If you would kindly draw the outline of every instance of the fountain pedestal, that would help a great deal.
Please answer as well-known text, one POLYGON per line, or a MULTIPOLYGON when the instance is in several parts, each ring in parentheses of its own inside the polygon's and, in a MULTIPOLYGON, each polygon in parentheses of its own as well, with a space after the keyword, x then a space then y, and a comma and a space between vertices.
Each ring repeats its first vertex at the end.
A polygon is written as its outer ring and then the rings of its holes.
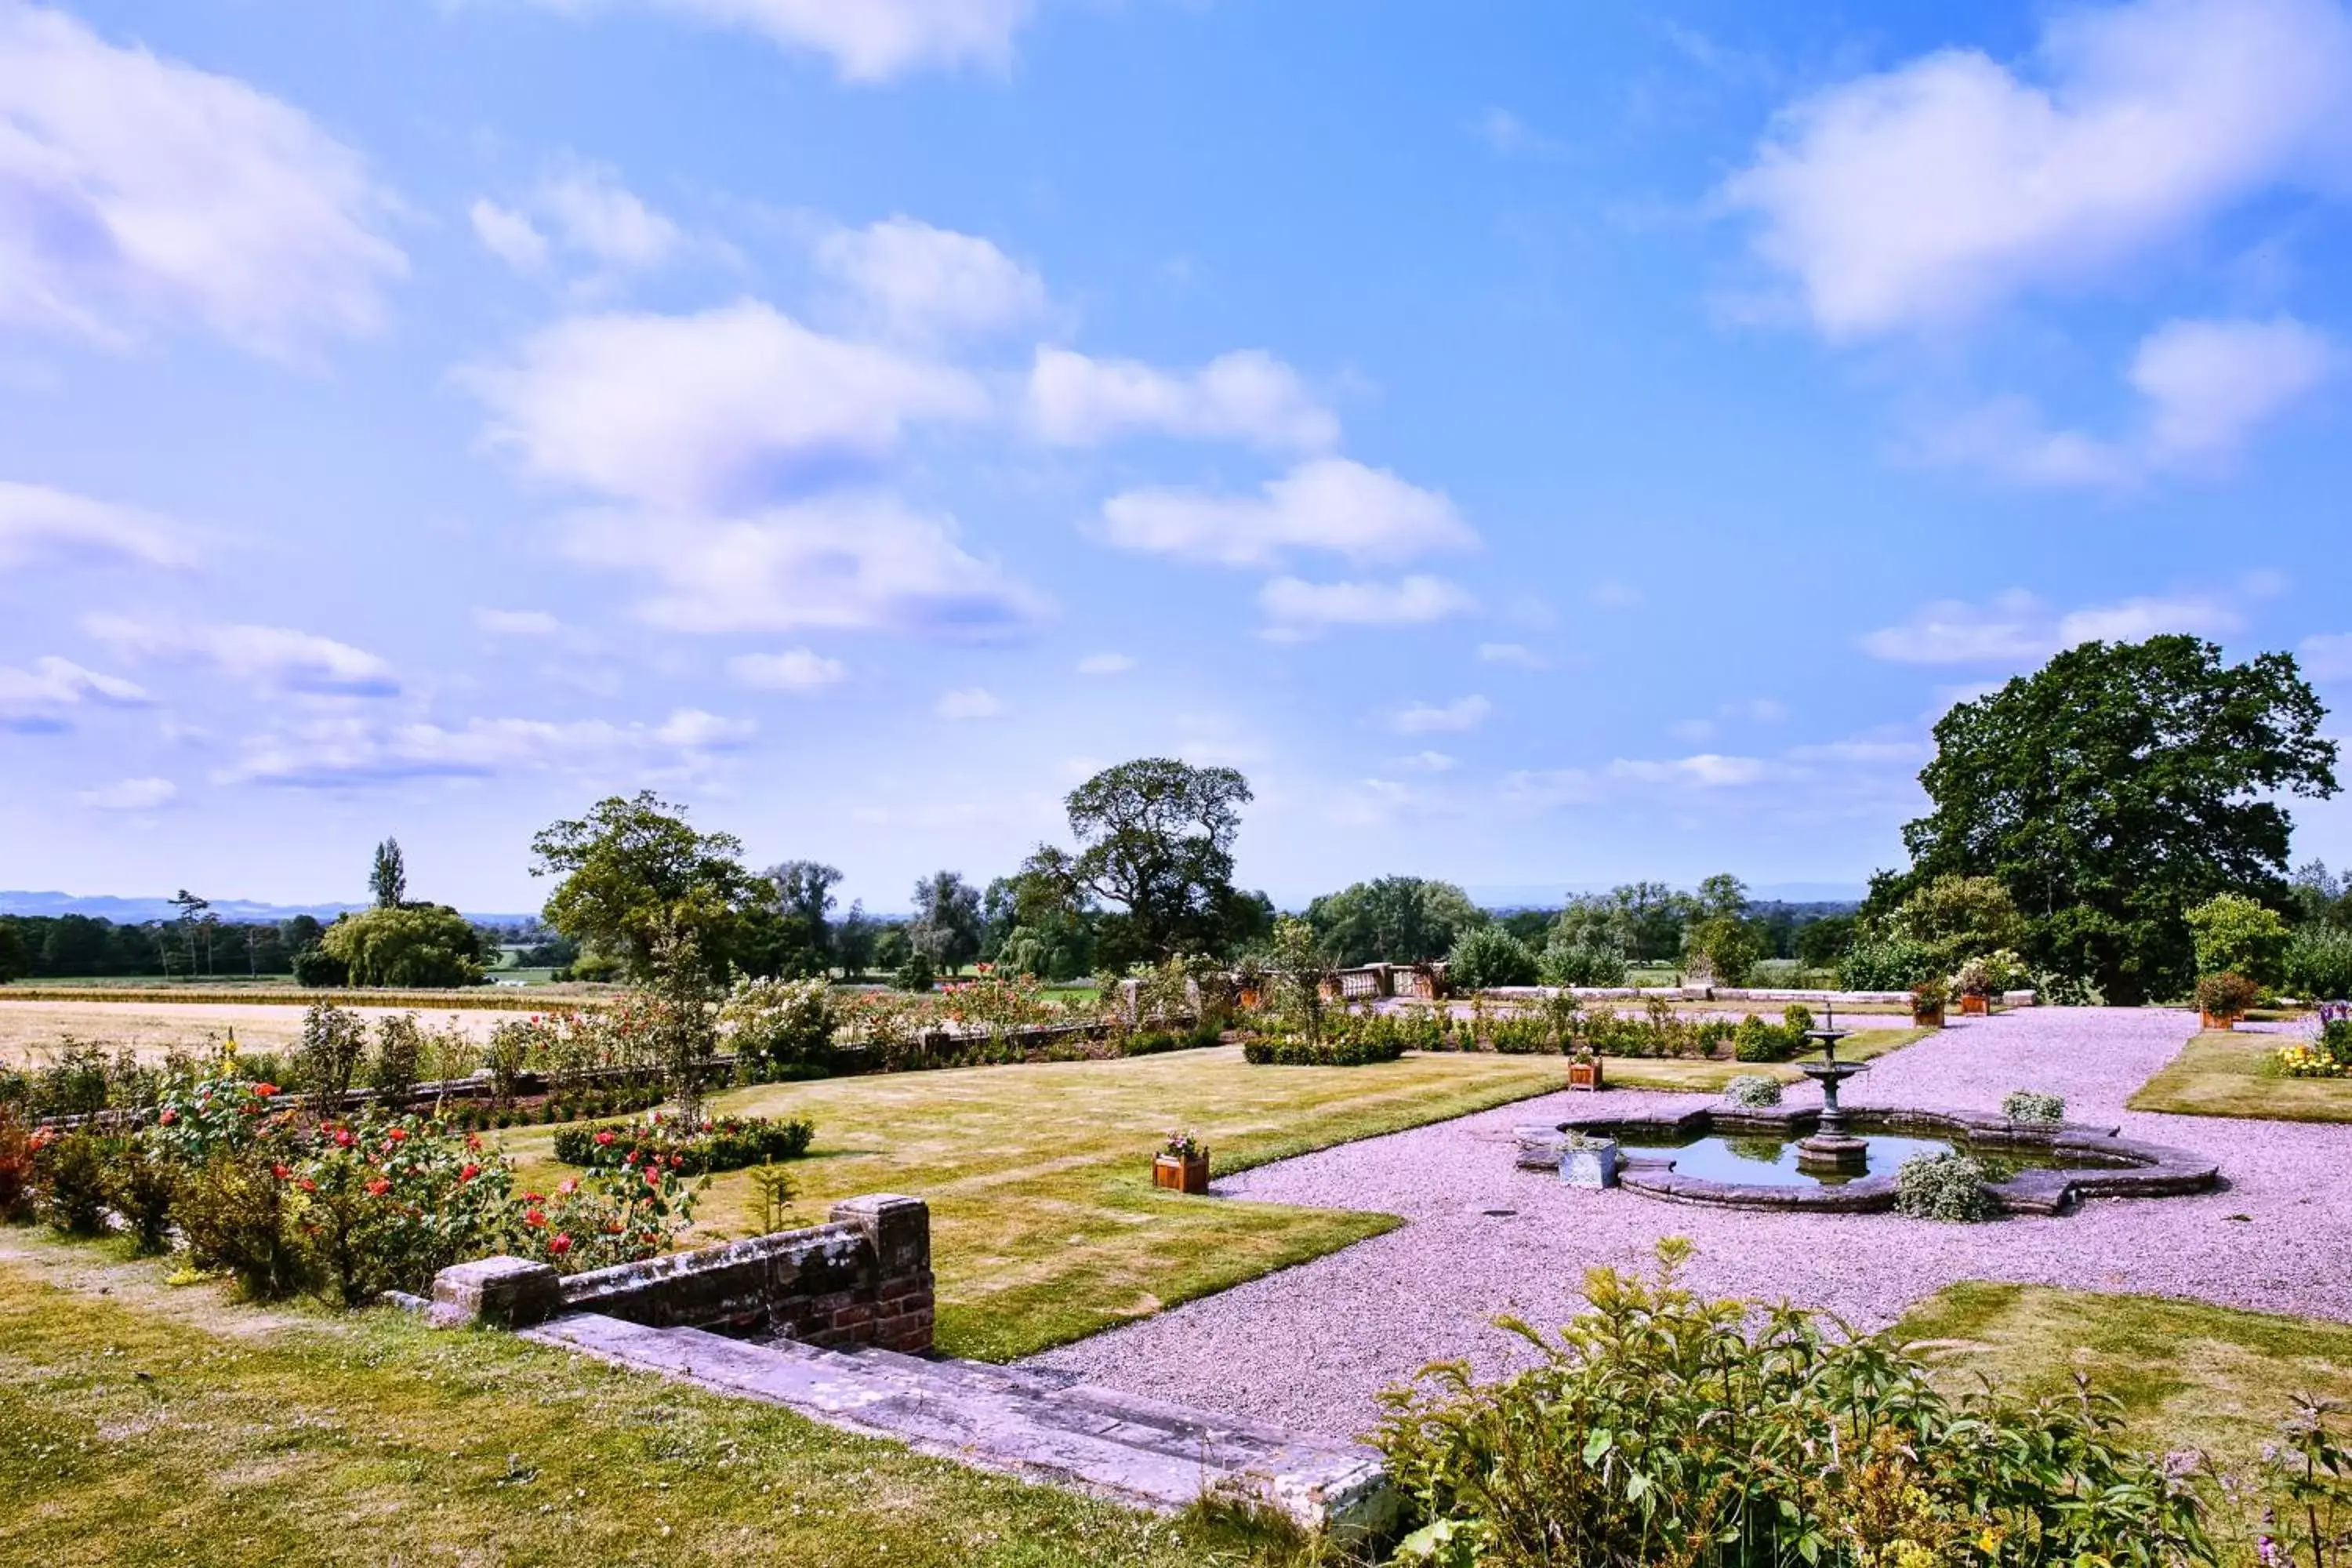
POLYGON ((1797 1143, 1799 1169, 1816 1175, 1860 1173, 1867 1168, 1867 1143, 1847 1133, 1844 1116, 1839 1101, 1839 1087, 1846 1079, 1867 1070, 1866 1063, 1840 1063, 1835 1057, 1835 1044, 1848 1033, 1834 1028, 1833 1011, 1825 1008, 1823 1027, 1805 1032, 1822 1044, 1824 1061, 1799 1063, 1800 1070, 1821 1085, 1824 1106, 1815 1132, 1797 1143))

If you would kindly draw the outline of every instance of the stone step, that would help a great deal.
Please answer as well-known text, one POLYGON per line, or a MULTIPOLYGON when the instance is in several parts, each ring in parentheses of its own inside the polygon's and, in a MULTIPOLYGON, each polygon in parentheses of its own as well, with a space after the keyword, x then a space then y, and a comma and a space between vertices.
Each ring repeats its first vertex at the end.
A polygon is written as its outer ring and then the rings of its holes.
POLYGON ((1181 1509, 1209 1490, 1243 1496, 1279 1509, 1308 1526, 1349 1537, 1384 1527, 1394 1506, 1377 1454, 1367 1448, 1217 1416, 1097 1385, 1072 1384, 1017 1369, 875 1350, 835 1351, 788 1342, 758 1343, 691 1329, 655 1329, 594 1314, 575 1312, 526 1331, 530 1338, 725 1394, 782 1405, 812 1417, 982 1467, 1067 1485, 1158 1510, 1181 1509))

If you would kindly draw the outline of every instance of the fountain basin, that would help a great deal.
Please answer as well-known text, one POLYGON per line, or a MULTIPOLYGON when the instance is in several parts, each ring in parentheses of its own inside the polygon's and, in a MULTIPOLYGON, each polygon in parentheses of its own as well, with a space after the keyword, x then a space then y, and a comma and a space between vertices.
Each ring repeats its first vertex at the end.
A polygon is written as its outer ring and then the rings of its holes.
POLYGON ((2115 1125, 2018 1123, 2000 1115, 1950 1110, 1847 1108, 1844 1132, 1866 1145, 1867 1163, 1860 1172, 1801 1168, 1799 1143, 1820 1131, 1821 1111, 1811 1108, 1703 1108, 1667 1117, 1576 1119, 1559 1128, 1619 1141, 1619 1186, 1664 1201, 1738 1207, 1835 1213, 1881 1212, 1893 1208, 1896 1169, 1912 1155, 1956 1149, 1985 1161, 1999 1178, 1986 1185, 2006 1213, 2059 1215, 2088 1197, 2177 1195, 2210 1190, 2220 1179, 2216 1163, 2193 1152, 2123 1138, 2115 1125))

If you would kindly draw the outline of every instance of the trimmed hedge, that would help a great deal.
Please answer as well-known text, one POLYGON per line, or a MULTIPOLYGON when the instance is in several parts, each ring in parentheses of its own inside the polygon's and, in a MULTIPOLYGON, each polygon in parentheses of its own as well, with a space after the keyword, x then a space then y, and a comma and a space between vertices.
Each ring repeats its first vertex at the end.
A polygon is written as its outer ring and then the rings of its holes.
POLYGON ((729 1117, 707 1121, 697 1126, 658 1119, 631 1122, 568 1126, 558 1131, 553 1140, 555 1158, 563 1163, 594 1169, 656 1163, 685 1175, 716 1173, 805 1155, 814 1139, 812 1121, 729 1117))
POLYGON ((1255 1037, 1244 1043, 1244 1059, 1255 1065, 1355 1066, 1398 1060, 1404 1049, 1403 1042, 1394 1037, 1360 1033, 1328 1037, 1318 1043, 1297 1036, 1255 1037))

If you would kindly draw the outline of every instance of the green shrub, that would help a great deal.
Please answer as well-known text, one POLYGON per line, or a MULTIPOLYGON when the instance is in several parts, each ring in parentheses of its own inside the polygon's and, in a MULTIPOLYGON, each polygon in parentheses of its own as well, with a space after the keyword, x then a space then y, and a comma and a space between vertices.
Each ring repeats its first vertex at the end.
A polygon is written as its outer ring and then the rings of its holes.
POLYGON ((655 1162, 685 1176, 713 1173, 804 1156, 814 1138, 812 1121, 726 1117, 689 1122, 658 1114, 635 1122, 571 1125, 559 1130, 554 1138, 554 1155, 562 1163, 595 1169, 615 1169, 655 1162))
POLYGON ((1726 1086, 1723 1098, 1731 1104, 1754 1108, 1776 1106, 1781 1102, 1782 1086, 1779 1079, 1764 1075, 1742 1074, 1734 1077, 1726 1086))
POLYGON ((894 972, 891 984, 894 989, 906 992, 928 992, 933 989, 936 976, 933 963, 928 954, 919 950, 913 950, 894 972))
POLYGON ((2056 1124, 2064 1120, 2065 1102, 2063 1097, 2053 1093, 2021 1089, 2010 1093, 2002 1102, 2002 1113, 2012 1121, 2056 1124))
POLYGON ((1532 951, 1498 924, 1473 928, 1458 938, 1447 957, 1447 988, 1463 994, 1499 986, 1525 986, 1538 984, 1539 965, 1532 951))
POLYGON ((113 1152, 103 1177, 106 1201, 121 1218, 141 1254, 156 1255, 168 1250, 173 1207, 187 1173, 184 1166, 169 1156, 152 1137, 143 1136, 127 1140, 113 1152))
POLYGON ((1255 1036, 1244 1042, 1244 1058, 1252 1065, 1357 1066, 1397 1060, 1405 1049, 1399 1035, 1384 1031, 1352 1030, 1327 1035, 1319 1043, 1298 1036, 1255 1036))
POLYGON ((2246 976, 2262 985, 2274 985, 2284 979, 2284 960, 2293 938, 2290 929, 2279 913, 2243 895, 2225 892, 2185 911, 2194 942, 2198 974, 2201 976, 2233 972, 2246 976))
POLYGON ((830 1063, 835 1024, 829 983, 823 979, 792 980, 739 978, 719 1013, 740 1063, 749 1063, 756 1077, 764 1077, 785 1068, 830 1063))
POLYGON ((1664 1241, 1654 1281, 1595 1268, 1584 1279, 1591 1310, 1549 1338, 1516 1319, 1503 1321, 1540 1356, 1535 1367, 1496 1383, 1477 1383, 1465 1362, 1431 1367, 1419 1388, 1390 1392, 1377 1441, 1411 1516, 1397 1562, 1457 1568, 1896 1568, 1964 1563, 2003 1568, 2084 1562, 2141 1568, 2212 1559, 2198 1502, 2155 1461, 2122 1447, 2116 1402, 2093 1394, 2020 1404, 1986 1390, 1947 1395, 1924 1363, 1881 1337, 1856 1338, 1830 1320, 1799 1309, 1702 1299, 1677 1283, 1689 1243, 1664 1241))
POLYGON ((2232 1019, 2242 1016, 2260 1000, 2261 988, 2254 981, 2233 972, 2202 975, 2195 984, 2195 997, 2201 1011, 2217 1018, 2232 1019))
POLYGON ((0 1103, 0 1223, 9 1223, 20 1218, 31 1201, 31 1191, 35 1178, 36 1152, 31 1146, 31 1135, 12 1107, 0 1103))
POLYGON ((377 1023, 375 1047, 368 1063, 367 1082, 385 1105, 395 1110, 404 1107, 419 1078, 419 1069, 425 1048, 424 1036, 414 1013, 383 1016, 377 1023))
POLYGON ((478 1141, 447 1133, 410 1117, 325 1124, 271 1168, 274 1177, 295 1194, 295 1226, 308 1254, 309 1269, 329 1298, 349 1307, 363 1304, 388 1289, 423 1291, 439 1269, 466 1258, 501 1251, 516 1224, 508 1202, 512 1174, 507 1163, 480 1154, 478 1141))
POLYGON ((35 1206, 40 1217, 59 1233, 86 1237, 102 1234, 107 1227, 107 1184, 112 1141, 85 1130, 58 1134, 46 1129, 33 1135, 35 1206))
POLYGON ((1736 1025, 1732 1036, 1735 1059, 1745 1062, 1780 1063, 1790 1061, 1811 1046, 1803 1032, 1789 1024, 1769 1025, 1751 1014, 1736 1025))
POLYGON ((2293 994, 2306 1000, 2352 999, 2352 931, 2322 922, 2310 922, 2297 928, 2288 944, 2283 961, 2284 983, 2293 994))
POLYGON ((1629 969, 1623 954, 1614 948, 1567 937, 1564 933, 1555 933, 1538 960, 1538 977, 1542 984, 1563 987, 1621 987, 1626 984, 1629 969))
POLYGON ((1896 1173, 1895 1211, 1908 1216, 1954 1222, 1970 1222, 1993 1218, 2000 1211, 1998 1202, 1985 1187, 1990 1174, 1979 1161, 1958 1152, 1916 1156, 1904 1163, 1896 1173))
POLYGON ((299 1193, 275 1171, 284 1163, 265 1147, 223 1148, 191 1174, 174 1205, 174 1215, 196 1268, 227 1271, 250 1299, 279 1300, 308 1288, 314 1279, 311 1250, 299 1226, 299 1193))
POLYGON ((1862 991, 1906 991, 1925 980, 1939 977, 1940 967, 1936 952, 1926 944, 1902 936, 1856 942, 1838 962, 1837 970, 1842 987, 1862 991))

